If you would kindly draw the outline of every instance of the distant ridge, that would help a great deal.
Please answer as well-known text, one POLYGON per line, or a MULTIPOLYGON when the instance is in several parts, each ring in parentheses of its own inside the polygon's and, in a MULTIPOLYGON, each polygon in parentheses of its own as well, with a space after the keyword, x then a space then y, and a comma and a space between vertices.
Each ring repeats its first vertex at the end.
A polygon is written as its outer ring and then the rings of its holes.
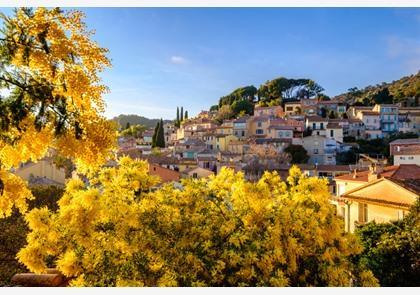
MULTIPOLYGON (((141 116, 133 114, 128 115, 122 114, 118 116, 113 118, 113 120, 117 122, 120 126, 124 128, 127 124, 128 123, 130 123, 130 125, 136 125, 138 124, 146 126, 146 128, 154 128, 160 119, 151 119, 141 116)), ((164 124, 165 123, 173 122, 171 120, 164 120, 164 124)))

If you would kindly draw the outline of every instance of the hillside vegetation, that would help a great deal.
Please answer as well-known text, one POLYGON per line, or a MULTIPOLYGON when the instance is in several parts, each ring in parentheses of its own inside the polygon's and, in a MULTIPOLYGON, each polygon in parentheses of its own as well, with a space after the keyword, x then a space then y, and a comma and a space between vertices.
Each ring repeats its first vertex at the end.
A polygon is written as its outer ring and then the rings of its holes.
MULTIPOLYGON (((126 127, 128 122, 131 125, 142 125, 146 127, 147 128, 154 128, 156 125, 160 120, 161 119, 151 119, 141 116, 132 114, 130 115, 126 115, 122 114, 117 117, 115 117, 112 119, 118 123, 120 127, 125 128, 125 125, 126 127)), ((173 121, 167 120, 162 121, 165 123, 171 122, 173 121)))
POLYGON ((419 73, 403 77, 400 79, 388 83, 384 82, 380 84, 368 86, 362 89, 355 87, 348 89, 348 92, 339 95, 334 97, 349 104, 364 105, 373 105, 376 103, 401 103, 405 106, 418 106, 420 97, 420 71, 419 73))

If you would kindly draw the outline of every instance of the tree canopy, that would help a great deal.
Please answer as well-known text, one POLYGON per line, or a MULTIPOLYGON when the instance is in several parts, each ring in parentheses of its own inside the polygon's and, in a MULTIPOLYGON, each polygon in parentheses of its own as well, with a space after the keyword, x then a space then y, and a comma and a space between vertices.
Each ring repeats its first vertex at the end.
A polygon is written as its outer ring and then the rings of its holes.
POLYGON ((247 182, 242 174, 223 168, 219 174, 208 178, 182 180, 182 190, 169 183, 156 191, 149 190, 158 182, 156 178, 149 175, 146 162, 121 157, 118 167, 104 168, 86 183, 76 179, 70 181, 55 213, 45 208, 32 210, 26 217, 29 226, 28 245, 19 252, 18 257, 31 271, 45 272, 49 260, 65 275, 72 278, 71 284, 78 286, 329 286, 348 286, 351 279, 359 285, 376 285, 376 280, 370 272, 351 262, 352 257, 363 250, 354 235, 343 232, 343 224, 330 204, 326 180, 306 177, 295 167, 291 168, 286 184, 275 172, 267 173, 256 183, 247 182))
POLYGON ((251 85, 252 86, 247 86, 238 88, 228 95, 224 96, 219 99, 219 107, 221 107, 224 105, 231 105, 236 101, 246 100, 252 103, 255 99, 255 95, 257 94, 257 90, 255 86, 251 85))
POLYGON ((312 80, 308 79, 289 79, 284 77, 280 77, 267 82, 261 86, 258 90, 258 100, 266 102, 271 101, 276 99, 280 99, 281 104, 284 100, 292 100, 298 98, 311 98, 317 95, 321 94, 324 89, 319 85, 312 80))

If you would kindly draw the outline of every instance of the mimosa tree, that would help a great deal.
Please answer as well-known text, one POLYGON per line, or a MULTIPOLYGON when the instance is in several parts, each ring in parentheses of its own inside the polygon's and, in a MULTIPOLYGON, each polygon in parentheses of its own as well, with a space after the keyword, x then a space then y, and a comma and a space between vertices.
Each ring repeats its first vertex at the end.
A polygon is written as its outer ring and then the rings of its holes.
POLYGON ((56 267, 67 276, 73 278, 71 284, 81 286, 347 286, 352 282, 356 285, 376 285, 377 281, 371 273, 352 263, 351 257, 361 252, 362 248, 354 235, 343 232, 343 224, 328 201, 329 197, 326 180, 305 177, 296 166, 292 168, 286 184, 276 173, 267 173, 256 183, 247 182, 242 174, 225 168, 217 175, 209 178, 184 180, 182 189, 175 188, 171 183, 155 191, 150 190, 157 180, 148 175, 147 163, 122 157, 117 168, 103 168, 98 176, 90 179, 91 186, 77 180, 71 180, 55 214, 45 209, 35 209, 26 216, 31 231, 28 237, 28 245, 19 252, 18 257, 31 271, 44 272, 48 266, 56 267))
POLYGON ((45 156, 49 148, 54 148, 63 156, 73 159, 81 171, 101 166, 108 156, 115 143, 115 133, 113 125, 103 117, 104 103, 102 96, 108 89, 101 83, 99 73, 111 64, 106 56, 107 50, 98 46, 91 38, 93 33, 88 31, 82 20, 83 16, 81 12, 75 11, 64 12, 57 8, 53 9, 39 8, 35 10, 22 8, 16 10, 13 16, 1 15, 3 21, 0 42, 0 218, 10 215, 14 206, 23 212, 27 209, 26 200, 32 198, 30 191, 25 187, 25 182, 9 172, 10 168, 16 168, 23 162, 36 161, 45 156))

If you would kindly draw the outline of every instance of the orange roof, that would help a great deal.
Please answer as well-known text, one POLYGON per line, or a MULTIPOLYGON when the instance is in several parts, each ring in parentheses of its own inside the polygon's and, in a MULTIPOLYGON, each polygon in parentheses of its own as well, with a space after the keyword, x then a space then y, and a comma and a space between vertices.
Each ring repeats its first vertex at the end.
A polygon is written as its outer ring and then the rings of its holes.
MULTIPOLYGON (((400 180, 411 179, 416 179, 416 178, 420 179, 420 166, 413 164, 403 164, 405 165, 394 166, 390 166, 384 167, 382 172, 379 175, 379 177, 388 177, 394 179, 400 180)), ((352 173, 345 175, 335 177, 335 180, 345 180, 349 181, 368 182, 368 176, 371 171, 368 170, 356 172, 356 174, 352 173)))

